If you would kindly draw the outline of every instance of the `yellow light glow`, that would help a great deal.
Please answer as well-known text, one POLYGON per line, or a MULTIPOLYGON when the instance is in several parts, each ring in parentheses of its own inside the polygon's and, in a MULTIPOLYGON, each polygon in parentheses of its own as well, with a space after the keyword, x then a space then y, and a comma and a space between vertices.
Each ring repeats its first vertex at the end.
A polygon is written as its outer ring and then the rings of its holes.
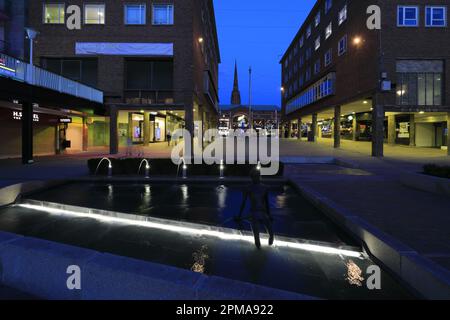
POLYGON ((359 45, 362 41, 362 39, 361 38, 357 36, 357 38, 356 36, 353 40, 353 42, 355 45, 359 45))
POLYGON ((201 37, 198 39, 199 43, 203 43, 204 41, 205 40, 201 37))

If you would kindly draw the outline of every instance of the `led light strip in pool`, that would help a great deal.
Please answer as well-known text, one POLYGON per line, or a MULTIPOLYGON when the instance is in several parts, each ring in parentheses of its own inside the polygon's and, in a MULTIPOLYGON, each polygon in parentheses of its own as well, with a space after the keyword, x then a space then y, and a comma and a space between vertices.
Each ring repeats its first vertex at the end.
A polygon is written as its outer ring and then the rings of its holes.
MULTIPOLYGON (((191 226, 194 224, 186 225, 176 225, 147 220, 143 221, 122 218, 92 213, 85 213, 39 205, 23 203, 16 206, 49 213, 49 214, 75 216, 94 219, 110 223, 118 223, 138 226, 162 230, 173 232, 198 236, 207 236, 232 241, 245 241, 253 244, 254 240, 253 236, 249 236, 238 234, 228 233, 221 231, 198 227, 198 228, 191 226)), ((315 244, 301 243, 275 239, 274 246, 290 248, 313 252, 345 256, 357 258, 363 257, 361 252, 330 247, 315 244)), ((268 237, 261 237, 261 242, 268 242, 268 237)))

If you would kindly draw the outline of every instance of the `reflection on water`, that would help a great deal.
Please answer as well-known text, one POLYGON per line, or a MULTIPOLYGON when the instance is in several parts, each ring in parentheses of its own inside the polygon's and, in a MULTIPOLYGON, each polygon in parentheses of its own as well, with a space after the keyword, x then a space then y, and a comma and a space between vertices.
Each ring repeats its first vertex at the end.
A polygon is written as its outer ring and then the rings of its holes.
POLYGON ((189 189, 187 185, 181 185, 180 188, 182 196, 181 201, 182 204, 184 205, 188 205, 189 195, 189 189))
POLYGON ((222 185, 217 187, 216 191, 218 202, 218 208, 226 208, 227 189, 224 185, 222 185))
POLYGON ((191 269, 193 272, 200 273, 205 273, 205 267, 206 261, 209 257, 208 252, 207 254, 208 247, 207 245, 203 245, 199 250, 193 253, 193 255, 194 263, 191 269))
POLYGON ((346 280, 352 285, 354 285, 360 287, 362 286, 362 282, 364 281, 364 277, 362 275, 362 270, 351 260, 349 260, 346 265, 347 267, 347 275, 346 280))

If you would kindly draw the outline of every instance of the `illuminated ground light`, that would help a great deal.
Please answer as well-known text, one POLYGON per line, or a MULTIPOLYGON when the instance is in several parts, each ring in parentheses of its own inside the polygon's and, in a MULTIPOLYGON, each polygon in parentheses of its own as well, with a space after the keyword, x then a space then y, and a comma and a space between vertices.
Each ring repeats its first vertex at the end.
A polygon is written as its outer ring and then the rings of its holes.
MULTIPOLYGON (((128 225, 132 225, 161 230, 183 234, 197 236, 205 236, 230 241, 243 241, 254 244, 254 237, 249 235, 236 234, 217 230, 213 230, 200 226, 196 227, 191 224, 187 225, 178 225, 170 224, 170 220, 164 223, 157 221, 146 220, 142 221, 104 215, 91 213, 85 213, 39 205, 29 204, 18 204, 17 206, 28 209, 35 210, 51 214, 73 216, 86 218, 90 218, 109 223, 119 223, 128 225)), ((315 244, 302 243, 283 240, 275 240, 274 247, 282 247, 320 253, 345 256, 357 258, 362 258, 362 253, 355 251, 336 248, 315 244)), ((260 241, 267 243, 269 238, 262 236, 260 241)))

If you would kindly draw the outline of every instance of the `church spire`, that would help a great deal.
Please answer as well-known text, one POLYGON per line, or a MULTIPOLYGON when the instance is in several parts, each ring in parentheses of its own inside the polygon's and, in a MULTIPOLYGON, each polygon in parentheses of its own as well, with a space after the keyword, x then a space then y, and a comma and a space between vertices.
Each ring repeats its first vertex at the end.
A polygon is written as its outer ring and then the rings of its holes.
POLYGON ((241 103, 241 98, 239 89, 238 76, 237 62, 235 62, 234 82, 231 100, 231 104, 236 105, 240 105, 241 103))

